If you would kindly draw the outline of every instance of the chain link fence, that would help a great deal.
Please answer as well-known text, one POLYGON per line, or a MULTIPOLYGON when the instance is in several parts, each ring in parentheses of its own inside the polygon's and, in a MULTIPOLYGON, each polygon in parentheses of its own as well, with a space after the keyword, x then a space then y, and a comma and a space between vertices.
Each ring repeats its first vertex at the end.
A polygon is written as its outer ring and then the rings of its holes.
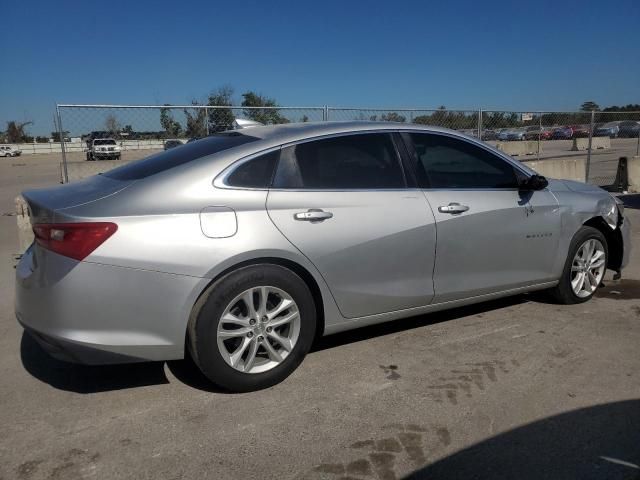
MULTIPOLYGON (((122 160, 135 160, 175 144, 236 128, 243 119, 266 124, 329 121, 381 121, 430 125, 452 129, 480 139, 497 147, 523 161, 569 158, 585 160, 585 179, 590 183, 605 186, 615 183, 619 157, 630 157, 640 154, 640 112, 541 112, 474 110, 341 108, 324 106, 318 107, 256 107, 195 105, 167 106, 63 105, 58 105, 56 115, 56 128, 59 137, 53 143, 41 145, 40 151, 59 152, 64 162, 91 160, 91 144, 96 139, 113 139, 119 146, 122 160)), ((25 153, 39 153, 34 143, 33 152, 26 149, 25 153)))

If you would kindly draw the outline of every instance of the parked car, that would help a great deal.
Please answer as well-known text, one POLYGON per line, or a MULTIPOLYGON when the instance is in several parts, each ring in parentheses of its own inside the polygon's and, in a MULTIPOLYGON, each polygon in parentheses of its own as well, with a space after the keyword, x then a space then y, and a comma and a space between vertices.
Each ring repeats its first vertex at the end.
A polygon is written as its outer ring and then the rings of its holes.
POLYGON ((7 157, 16 157, 21 155, 22 151, 18 149, 16 149, 10 146, 0 146, 0 156, 7 157))
POLYGON ((547 140, 551 139, 552 134, 552 130, 545 127, 534 126, 536 127, 527 127, 524 135, 524 139, 527 140, 537 141, 538 139, 543 140, 547 140))
POLYGON ((640 122, 636 121, 622 121, 619 126, 618 137, 625 138, 637 138, 640 134, 640 122))
POLYGON ((589 137, 590 127, 591 126, 579 125, 571 125, 570 127, 573 133, 571 138, 584 138, 589 137))
POLYGON ((265 388, 285 379, 301 362, 318 336, 534 290, 546 290, 560 303, 573 304, 590 300, 608 268, 619 272, 627 264, 630 250, 629 223, 616 199, 600 188, 573 181, 549 180, 483 142, 442 128, 392 123, 340 122, 259 127, 214 135, 81 181, 55 187, 25 191, 36 240, 16 265, 16 319, 53 356, 91 364, 181 359, 187 350, 210 381, 233 392, 265 388))
POLYGON ((86 156, 88 161, 99 160, 107 160, 114 159, 119 160, 121 157, 121 147, 117 145, 116 141, 111 138, 97 138, 90 140, 90 145, 86 156))
POLYGON ((573 130, 571 127, 567 126, 562 126, 564 127, 558 127, 553 129, 551 136, 552 139, 572 139, 573 137, 573 130))
POLYGON ((482 140, 485 141, 492 141, 497 140, 497 133, 495 130, 489 129, 484 129, 486 130, 482 130, 482 140))
POLYGON ((164 143, 164 149, 165 151, 170 149, 173 148, 183 145, 183 142, 180 140, 166 140, 164 143))
POLYGON ((506 141, 508 140, 509 132, 512 130, 507 128, 501 128, 503 129, 499 129, 496 133, 497 140, 502 141, 506 141))
POLYGON ((518 129, 513 129, 508 132, 507 135, 507 140, 510 141, 520 141, 525 140, 526 129, 524 128, 516 128, 518 129))
POLYGON ((594 129, 593 136, 599 136, 597 137, 608 136, 611 138, 616 138, 618 135, 620 127, 620 121, 613 121, 604 124, 594 129))

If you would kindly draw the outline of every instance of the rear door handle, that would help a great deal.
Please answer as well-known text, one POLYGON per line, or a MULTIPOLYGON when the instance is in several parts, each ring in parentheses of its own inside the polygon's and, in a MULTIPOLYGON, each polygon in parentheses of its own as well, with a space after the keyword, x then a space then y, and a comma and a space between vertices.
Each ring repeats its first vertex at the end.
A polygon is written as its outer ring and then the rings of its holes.
POLYGON ((301 221, 320 222, 333 217, 333 215, 331 212, 327 212, 320 209, 310 209, 305 212, 301 212, 294 214, 294 219, 301 221))
POLYGON ((469 210, 469 207, 465 205, 462 205, 458 203, 452 202, 445 206, 442 206, 438 207, 438 211, 442 213, 457 214, 459 214, 469 210))

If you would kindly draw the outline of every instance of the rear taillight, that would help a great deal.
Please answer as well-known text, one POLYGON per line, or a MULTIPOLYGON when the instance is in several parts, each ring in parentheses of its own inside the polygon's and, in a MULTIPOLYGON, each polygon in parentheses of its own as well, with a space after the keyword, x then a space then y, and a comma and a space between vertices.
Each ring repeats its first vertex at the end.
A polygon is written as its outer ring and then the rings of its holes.
POLYGON ((35 224, 33 228, 35 236, 35 241, 44 248, 59 254, 81 261, 108 239, 117 229, 117 224, 108 222, 88 222, 83 223, 42 224, 35 224))

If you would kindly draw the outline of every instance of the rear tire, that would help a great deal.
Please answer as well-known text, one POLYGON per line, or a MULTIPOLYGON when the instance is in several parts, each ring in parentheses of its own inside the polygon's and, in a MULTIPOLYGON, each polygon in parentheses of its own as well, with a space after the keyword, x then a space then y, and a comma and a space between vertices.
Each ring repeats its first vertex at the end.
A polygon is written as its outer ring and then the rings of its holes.
POLYGON ((594 295, 601 283, 605 273, 608 259, 608 247, 604 235, 597 229, 587 226, 582 226, 572 239, 562 275, 558 285, 549 291, 554 300, 562 304, 576 304, 588 301, 594 295), (593 246, 593 252, 589 255, 590 246, 593 246))
POLYGON ((289 269, 273 264, 261 264, 244 267, 225 275, 210 286, 195 304, 188 326, 188 343, 193 359, 205 376, 215 384, 229 391, 245 392, 263 389, 281 382, 299 366, 311 347, 316 331, 316 311, 313 297, 304 281, 289 269))

